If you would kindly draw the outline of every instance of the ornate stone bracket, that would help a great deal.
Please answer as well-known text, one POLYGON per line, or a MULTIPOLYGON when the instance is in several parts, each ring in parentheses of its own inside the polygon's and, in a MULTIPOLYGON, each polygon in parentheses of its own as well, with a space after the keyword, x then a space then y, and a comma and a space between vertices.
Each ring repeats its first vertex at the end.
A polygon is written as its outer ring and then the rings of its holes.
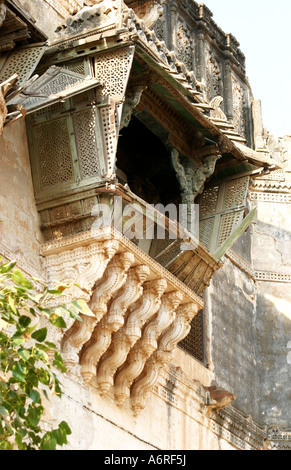
MULTIPOLYGON (((204 186, 206 181, 214 172, 216 163, 222 156, 218 145, 203 147, 201 150, 197 152, 197 157, 203 158, 203 163, 199 168, 197 163, 193 160, 187 159, 185 165, 182 165, 179 158, 179 152, 177 149, 173 148, 171 152, 171 160, 179 182, 181 191, 182 203, 189 206, 194 203, 196 197, 203 192, 204 186)), ((189 213, 187 224, 187 228, 191 229, 191 212, 189 213)))
MULTIPOLYGON (((103 275, 108 264, 118 249, 118 242, 113 240, 96 243, 94 247, 81 249, 77 248, 68 253, 60 253, 46 257, 46 265, 48 273, 49 281, 52 285, 60 283, 69 283, 73 286, 68 290, 64 296, 60 296, 58 300, 59 304, 67 301, 71 298, 78 299, 82 299, 89 301, 95 284, 103 275), (90 256, 88 261, 86 258, 86 254, 90 256)), ((76 355, 80 349, 85 336, 89 334, 96 318, 88 317, 84 317, 82 323, 76 322, 70 329, 70 322, 67 323, 69 328, 63 341, 64 357, 68 365, 76 362, 76 355), (73 353, 73 358, 70 357, 73 353)))
POLYGON ((210 107, 213 108, 210 112, 210 117, 214 119, 219 119, 225 121, 227 120, 227 118, 225 114, 222 110, 220 106, 223 101, 223 99, 221 96, 217 96, 213 98, 210 103, 210 107))
POLYGON ((128 308, 142 295, 143 291, 142 285, 149 274, 149 269, 145 266, 138 266, 130 270, 125 283, 113 300, 107 314, 101 322, 96 327, 91 340, 85 346, 81 356, 82 374, 85 381, 88 382, 96 375, 96 367, 100 358, 106 351, 110 345, 112 336, 112 334, 120 329, 124 323, 124 316, 128 308))
POLYGON ((121 131, 123 128, 128 126, 132 116, 132 114, 134 110, 139 103, 141 99, 142 94, 145 88, 145 85, 140 84, 142 85, 137 85, 133 87, 130 91, 129 95, 125 98, 125 102, 124 102, 120 128, 121 131))
POLYGON ((184 167, 180 162, 179 157, 179 153, 177 149, 172 149, 171 155, 173 166, 176 172, 177 176, 182 192, 182 196, 185 201, 189 200, 189 196, 194 201, 197 196, 202 193, 206 181, 213 173, 215 169, 216 163, 222 156, 218 145, 213 145, 211 146, 207 146, 196 152, 195 157, 203 158, 203 164, 199 167, 195 161, 188 159, 184 167))
POLYGON ((123 367, 118 373, 115 379, 115 397, 119 405, 122 404, 126 399, 130 397, 130 388, 135 379, 140 375, 144 367, 146 361, 157 348, 158 346, 158 338, 170 325, 174 320, 177 308, 183 299, 183 295, 178 291, 165 294, 162 298, 162 304, 156 317, 147 324, 145 328, 141 340, 140 338, 131 350, 123 367))
POLYGON ((169 364, 172 359, 172 353, 178 343, 184 339, 188 334, 190 330, 190 323, 194 317, 198 312, 196 304, 185 304, 177 310, 176 318, 172 324, 164 333, 161 337, 159 343, 158 348, 147 361, 145 365, 144 371, 140 377, 135 383, 131 391, 132 408, 137 415, 145 406, 145 401, 148 394, 153 388, 157 382, 159 376, 160 370, 165 368, 169 364))
POLYGON ((107 311, 107 304, 111 298, 126 281, 127 272, 134 260, 134 255, 130 253, 123 253, 116 255, 108 266, 102 279, 98 282, 94 291, 90 305, 95 317, 84 317, 82 322, 76 321, 73 326, 68 332, 62 346, 63 353, 65 361, 68 364, 76 361, 71 359, 71 354, 75 355, 79 353, 83 346, 90 338, 96 324, 100 321, 107 311))
MULTIPOLYGON (((58 339, 69 372, 83 378, 84 382, 98 389, 101 395, 107 394, 115 398, 119 405, 131 397, 131 391, 152 360, 160 364, 155 366, 155 377, 159 377, 159 371, 172 359, 170 353, 189 330, 189 323, 195 312, 202 308, 203 302, 197 295, 132 243, 120 234, 100 230, 93 233, 100 241, 95 240, 91 234, 76 237, 47 245, 44 255, 50 280, 55 279, 59 282, 74 282, 77 278, 84 286, 88 283, 88 290, 84 296, 94 316, 84 316, 82 322, 76 321, 68 330, 62 340, 58 339), (164 353, 167 360, 159 360, 164 353), (90 271, 93 264, 95 268, 94 273, 90 271), (99 257, 98 270, 95 265, 99 257), (102 235, 108 239, 102 242, 102 235), (110 256, 106 253, 110 249, 110 256)), ((143 402, 147 398, 142 389, 143 402)))
POLYGON ((145 324, 157 311, 161 303, 161 297, 168 284, 163 280, 149 282, 145 285, 143 297, 131 308, 124 328, 113 335, 112 342, 108 356, 103 359, 98 367, 97 380, 98 386, 102 394, 106 393, 113 384, 113 377, 116 371, 125 361, 130 350, 142 335, 142 328, 145 324))

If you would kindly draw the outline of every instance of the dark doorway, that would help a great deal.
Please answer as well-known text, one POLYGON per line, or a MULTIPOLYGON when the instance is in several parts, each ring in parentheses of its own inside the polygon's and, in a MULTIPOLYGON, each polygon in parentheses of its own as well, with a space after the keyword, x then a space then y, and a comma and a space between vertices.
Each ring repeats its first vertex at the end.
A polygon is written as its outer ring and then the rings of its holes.
POLYGON ((174 170, 171 163, 169 152, 157 136, 153 133, 140 121, 135 117, 133 117, 128 127, 122 129, 119 139, 117 154, 117 167, 124 175, 121 181, 126 180, 132 192, 150 204, 155 204, 160 203, 166 205, 170 203, 179 203, 180 197, 180 191, 174 170))

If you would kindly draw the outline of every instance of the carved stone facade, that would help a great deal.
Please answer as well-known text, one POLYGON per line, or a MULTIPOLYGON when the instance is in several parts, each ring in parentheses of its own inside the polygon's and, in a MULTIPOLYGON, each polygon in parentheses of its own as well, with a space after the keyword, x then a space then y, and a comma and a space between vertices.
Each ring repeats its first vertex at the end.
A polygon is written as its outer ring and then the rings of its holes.
POLYGON ((87 302, 92 315, 82 315, 82 322, 68 320, 68 329, 60 334, 49 328, 48 337, 57 344, 66 364, 64 406, 53 399, 47 410, 46 422, 49 427, 63 414, 74 431, 68 449, 142 449, 153 450, 232 449, 253 450, 290 448, 290 401, 288 397, 290 328, 290 232, 288 228, 290 201, 290 137, 277 141, 262 128, 260 101, 254 100, 245 73, 245 59, 235 38, 218 27, 206 5, 187 0, 52 0, 25 2, 21 8, 9 0, 0 3, 0 33, 12 16, 15 23, 8 35, 0 34, 0 47, 6 54, 0 57, 0 189, 1 221, 0 254, 7 260, 16 258, 24 273, 55 283, 67 283, 71 286, 59 299, 60 303, 76 298, 87 302), (199 206, 199 232, 193 234, 193 204, 199 206), (135 236, 127 226, 131 209, 135 208, 135 236), (159 227, 164 226, 164 235, 159 237, 159 227), (41 31, 45 25, 49 38, 41 31), (15 32, 21 23, 19 37, 15 32))

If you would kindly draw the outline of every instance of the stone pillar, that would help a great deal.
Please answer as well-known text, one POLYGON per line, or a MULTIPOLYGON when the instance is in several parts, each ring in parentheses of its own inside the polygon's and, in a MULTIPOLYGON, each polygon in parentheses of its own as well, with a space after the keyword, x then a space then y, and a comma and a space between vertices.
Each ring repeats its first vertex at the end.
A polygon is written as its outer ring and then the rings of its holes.
POLYGON ((231 63, 229 59, 225 59, 224 64, 224 95, 225 109, 225 113, 228 119, 228 120, 232 121, 234 117, 233 100, 232 78, 232 68, 231 63))
POLYGON ((262 151, 266 153, 269 150, 267 150, 264 138, 264 133, 262 116, 261 101, 257 99, 252 101, 252 107, 253 126, 255 150, 258 151, 262 151))
POLYGON ((205 50, 205 40, 203 32, 199 32, 198 36, 197 45, 197 56, 196 71, 197 79, 201 82, 205 84, 206 82, 206 71, 205 50))

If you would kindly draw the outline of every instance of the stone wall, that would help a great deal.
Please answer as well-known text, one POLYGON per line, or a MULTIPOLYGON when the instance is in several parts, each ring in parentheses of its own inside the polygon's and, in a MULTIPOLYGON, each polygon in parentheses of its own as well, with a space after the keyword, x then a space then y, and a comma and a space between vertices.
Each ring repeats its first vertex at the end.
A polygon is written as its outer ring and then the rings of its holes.
POLYGON ((255 317, 256 313, 254 281, 227 258, 223 267, 215 276, 207 294, 207 310, 211 326, 210 343, 210 366, 213 370, 216 384, 234 393, 237 398, 233 405, 242 412, 258 417, 258 408, 259 379, 257 369, 255 317))
MULTIPOLYGON (((249 450, 262 448, 264 433, 252 423, 246 423, 245 429, 243 420, 226 417, 217 420, 217 416, 211 418, 203 413, 202 386, 198 382, 187 380, 181 369, 175 368, 165 375, 149 399, 146 409, 137 417, 133 416, 129 408, 119 407, 108 397, 101 397, 95 389, 82 386, 78 380, 71 377, 62 378, 65 393, 61 400, 54 397, 47 410, 46 421, 48 425, 56 425, 61 417, 67 421, 72 430, 67 449, 108 450, 172 450, 235 450, 242 449, 249 450), (235 434, 231 429, 231 421, 236 422, 237 430, 235 434)), ((187 361, 186 355, 181 351, 182 358, 175 358, 177 362, 182 359, 185 372, 189 373, 190 369, 185 368, 187 361)), ((201 375, 197 374, 200 365, 196 365, 196 374, 201 380, 201 375)))
MULTIPOLYGON (((279 170, 265 177, 254 179, 251 183, 249 198, 251 207, 257 206, 257 217, 255 223, 234 246, 225 258, 223 268, 216 273, 207 295, 207 310, 211 327, 210 338, 211 350, 209 351, 210 365, 219 384, 232 392, 238 397, 233 405, 242 412, 251 415, 260 424, 270 426, 277 425, 283 430, 290 430, 290 395, 287 384, 290 383, 291 371, 288 359, 288 345, 291 338, 291 300, 290 293, 291 271, 290 253, 291 245, 290 222, 291 213, 290 198, 291 187, 288 172, 279 170)), ((287 159, 285 167, 287 170, 289 160, 287 159)))
MULTIPOLYGON (((288 392, 288 385, 291 379, 291 367, 287 360, 287 345, 291 338, 291 297, 290 293, 291 271, 291 262, 290 258, 291 246, 290 220, 291 216, 291 186, 288 172, 279 172, 253 183, 252 199, 257 199, 258 211, 257 220, 252 239, 252 251, 253 267, 256 274, 256 316, 255 320, 257 333, 256 347, 258 360, 257 367, 260 383, 260 415, 267 425, 280 424, 283 429, 290 429, 290 392, 288 392)), ((285 169, 287 169, 289 162, 287 157, 285 169)))
POLYGON ((54 32, 57 27, 68 13, 57 0, 45 0, 41 1, 37 0, 22 0, 21 3, 22 5, 30 14, 36 21, 37 27, 43 31, 47 36, 50 43, 53 39, 55 34, 54 32))
POLYGON ((0 174, 0 211, 1 215, 0 230, 0 254, 9 259, 15 259, 20 261, 23 268, 30 274, 39 274, 41 268, 40 249, 40 244, 42 240, 40 232, 38 214, 35 203, 27 143, 25 121, 21 120, 16 122, 12 125, 4 128, 2 136, 0 136, 0 165, 1 169, 0 174))

